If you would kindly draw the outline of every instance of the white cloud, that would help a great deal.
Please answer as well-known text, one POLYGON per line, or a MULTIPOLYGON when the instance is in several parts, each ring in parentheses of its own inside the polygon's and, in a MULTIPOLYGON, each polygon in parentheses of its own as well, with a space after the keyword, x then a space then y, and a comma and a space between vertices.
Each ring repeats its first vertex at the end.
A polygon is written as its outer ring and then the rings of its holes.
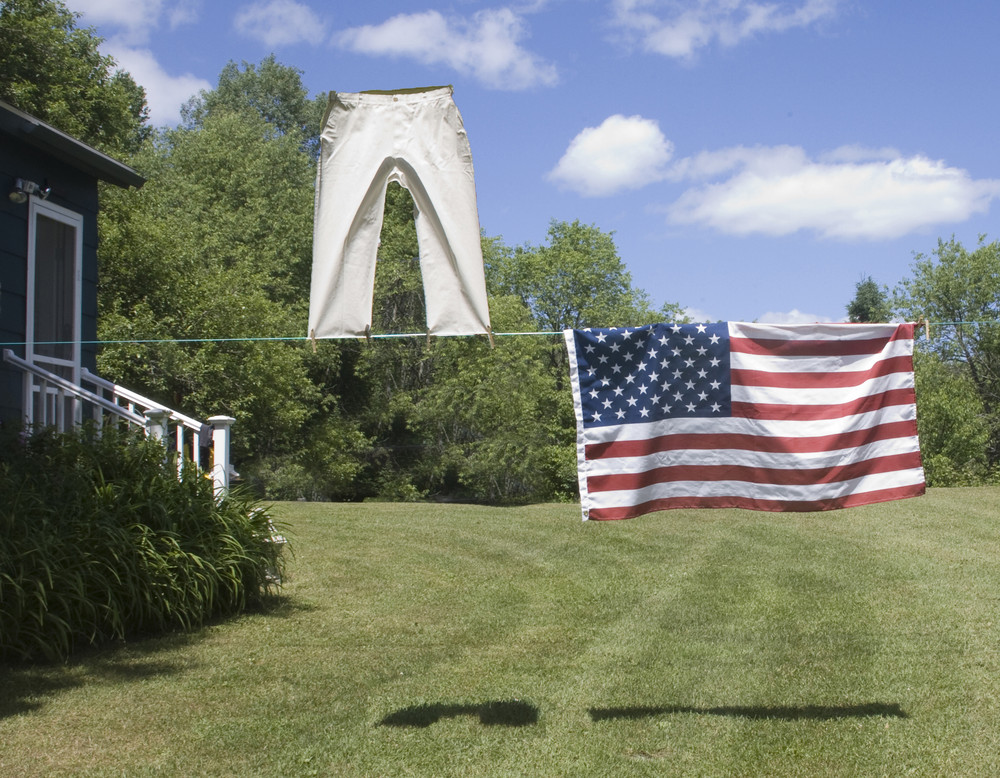
POLYGON ((613 0, 614 23, 642 45, 647 51, 681 59, 691 59, 697 51, 716 41, 722 46, 733 46, 757 34, 782 32, 795 28, 806 27, 835 14, 839 0, 806 0, 802 2, 757 2, 753 0, 698 0, 682 4, 666 0, 613 0))
POLYGON ((197 21, 198 19, 201 0, 179 0, 167 11, 168 23, 171 30, 175 29, 186 24, 191 24, 197 21))
POLYGON ((514 90, 557 83, 556 67, 521 47, 520 42, 525 35, 525 26, 520 14, 508 8, 478 11, 469 19, 458 17, 446 17, 434 10, 412 14, 399 14, 378 25, 369 25, 347 29, 335 36, 335 43, 346 49, 370 55, 411 58, 425 65, 444 65, 460 73, 468 75, 493 88, 514 90))
POLYGON ((698 308, 689 306, 684 308, 682 312, 687 319, 689 321, 693 323, 701 323, 717 321, 717 317, 712 316, 703 310, 698 308))
POLYGON ((235 17, 234 24, 239 33, 262 42, 267 46, 274 47, 302 42, 318 44, 326 37, 325 25, 315 13, 307 6, 294 0, 260 0, 241 10, 235 17))
POLYGON ((82 24, 99 26, 106 39, 100 49, 114 58, 119 68, 128 72, 136 83, 145 88, 151 123, 155 125, 178 124, 182 104, 203 89, 212 89, 210 82, 189 73, 173 75, 167 73, 146 46, 152 34, 163 25, 171 29, 197 21, 201 0, 77 0, 72 0, 67 5, 70 9, 82 13, 82 24))
POLYGON ((212 89, 212 84, 189 73, 178 76, 170 75, 166 73, 149 50, 145 49, 128 47, 114 41, 108 41, 106 46, 121 68, 129 72, 135 82, 144 87, 146 91, 151 124, 158 126, 163 125, 176 125, 180 119, 180 108, 187 100, 201 91, 212 89))
MULTIPOLYGON (((774 324, 793 324, 828 323, 834 321, 828 317, 803 312, 794 307, 790 312, 766 312, 755 319, 756 322, 774 324)), ((708 322, 717 321, 717 317, 712 316, 701 309, 693 307, 686 307, 683 312, 691 322, 708 322)))
POLYGON ((715 151, 701 152, 693 156, 678 160, 669 170, 668 177, 673 180, 706 180, 718 177, 740 168, 774 174, 793 171, 802 166, 807 160, 804 150, 799 147, 785 146, 751 148, 739 146, 715 151))
POLYGON ((761 315, 757 320, 759 323, 780 324, 796 324, 819 323, 826 323, 834 321, 830 318, 802 312, 797 309, 793 309, 788 312, 769 312, 761 315))
POLYGON ((878 160, 891 161, 902 156, 900 151, 891 147, 885 147, 878 149, 871 149, 858 145, 847 145, 819 155, 817 160, 827 163, 839 163, 844 162, 851 163, 878 160))
POLYGON ((119 0, 72 0, 66 5, 72 10, 82 13, 84 24, 107 26, 116 28, 116 37, 126 45, 138 45, 148 42, 150 34, 159 26, 162 18, 166 17, 168 26, 172 29, 180 25, 196 21, 200 0, 176 0, 172 3, 161 0, 130 0, 126 2, 119 0))
POLYGON ((777 236, 810 229, 825 238, 878 240, 895 238, 935 225, 960 222, 988 210, 990 202, 1000 195, 1000 180, 972 179, 968 172, 922 156, 904 157, 884 149, 866 153, 858 147, 843 148, 814 162, 801 147, 786 147, 733 148, 704 153, 678 162, 672 169, 671 178, 703 180, 729 176, 685 191, 667 210, 669 220, 676 224, 698 224, 736 235, 761 234, 777 236))
POLYGON ((666 139, 655 121, 638 116, 627 117, 617 114, 607 118, 597 127, 584 128, 572 141, 556 166, 548 175, 549 179, 586 196, 606 196, 628 189, 637 189, 664 178, 666 174, 666 164, 673 154, 673 144, 666 139))

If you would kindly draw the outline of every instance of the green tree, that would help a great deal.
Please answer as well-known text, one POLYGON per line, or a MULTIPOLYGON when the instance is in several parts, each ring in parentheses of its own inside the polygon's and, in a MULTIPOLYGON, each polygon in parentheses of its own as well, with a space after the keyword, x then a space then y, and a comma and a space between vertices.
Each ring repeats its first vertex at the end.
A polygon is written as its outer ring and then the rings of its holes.
POLYGON ((238 421, 233 457, 253 471, 255 462, 266 463, 300 450, 307 421, 313 435, 328 422, 338 426, 337 413, 311 378, 305 345, 267 339, 304 334, 310 259, 313 165, 295 136, 278 133, 260 116, 220 110, 195 129, 180 128, 163 132, 134 162, 149 180, 139 192, 117 192, 107 198, 101 215, 99 318, 102 339, 113 341, 156 339, 165 343, 108 345, 99 359, 102 372, 185 411, 202 416, 225 412, 238 421))
POLYGON ((944 362, 937 354, 927 351, 918 351, 915 356, 915 371, 919 432, 922 458, 928 484, 932 486, 964 486, 980 484, 992 480, 986 453, 989 442, 989 427, 984 422, 983 409, 967 371, 960 364, 944 362))
POLYGON ((1000 327, 1000 242, 987 243, 985 236, 981 236, 976 249, 971 252, 953 238, 948 241, 940 240, 932 255, 916 254, 911 277, 903 280, 895 292, 895 307, 902 316, 911 320, 926 319, 932 322, 932 340, 925 347, 967 380, 965 392, 956 394, 951 401, 957 403, 969 403, 969 386, 981 409, 978 415, 986 433, 985 453, 987 466, 993 469, 1000 461, 1000 327))
POLYGON ((244 61, 240 66, 231 60, 223 69, 214 90, 204 90, 182 108, 182 117, 187 129, 195 129, 203 125, 208 117, 225 112, 234 112, 240 114, 256 114, 266 122, 272 132, 297 137, 314 158, 318 154, 320 126, 325 110, 327 101, 325 93, 310 101, 301 80, 302 73, 299 69, 283 65, 271 54, 258 65, 244 61))
MULTIPOLYGON (((560 338, 498 336, 494 349, 483 338, 439 339, 420 354, 420 373, 414 373, 396 405, 395 442, 407 441, 401 449, 419 452, 405 469, 409 483, 419 494, 444 494, 495 503, 566 498, 576 493, 575 426, 564 347, 560 338)), ((483 238, 483 249, 493 328, 499 333, 541 329, 557 333, 565 327, 626 325, 677 317, 676 305, 654 311, 645 292, 634 288, 610 234, 579 223, 552 222, 547 246, 511 249, 499 238, 483 238)), ((392 220, 387 213, 380 256, 391 254, 394 231, 387 225, 405 221, 408 210, 401 208, 392 220)), ((409 312, 422 311, 422 298, 412 297, 409 312)), ((410 240, 400 256, 413 257, 417 246, 410 240)))
POLYGON ((847 311, 850 322, 888 322, 892 317, 891 308, 888 297, 887 289, 878 285, 871 276, 867 276, 857 283, 855 296, 847 306, 847 311))
POLYGON ((92 28, 76 28, 76 16, 57 0, 3 0, 0 4, 0 98, 107 153, 118 154, 135 152, 150 135, 145 93, 126 72, 118 70, 114 59, 99 52, 101 40, 92 28))
POLYGON ((539 329, 556 331, 568 328, 630 326, 681 318, 680 306, 668 303, 660 311, 653 308, 648 294, 635 287, 614 243, 613 233, 605 233, 594 225, 553 220, 549 227, 546 245, 495 252, 487 266, 487 284, 495 293, 516 295, 529 308, 539 329))
MULTIPOLYGON (((575 422, 570 394, 561 390, 562 376, 554 374, 549 357, 550 342, 536 337, 500 336, 494 349, 482 338, 444 339, 434 345, 434 380, 415 396, 414 427, 427 443, 427 451, 434 456, 425 457, 417 477, 426 490, 491 503, 508 503, 572 498, 576 490, 575 449, 575 422)), ((532 325, 530 313, 516 296, 494 296, 489 299, 493 326, 501 331, 521 331, 532 325)))

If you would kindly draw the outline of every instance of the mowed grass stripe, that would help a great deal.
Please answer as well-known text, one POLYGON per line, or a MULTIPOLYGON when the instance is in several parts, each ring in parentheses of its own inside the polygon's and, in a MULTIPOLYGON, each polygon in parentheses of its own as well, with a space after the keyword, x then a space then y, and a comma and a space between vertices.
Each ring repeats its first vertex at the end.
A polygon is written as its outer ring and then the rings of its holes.
POLYGON ((0 774, 195 775, 988 775, 1000 772, 998 629, 1000 489, 933 490, 920 499, 823 514, 765 514, 742 511, 671 511, 626 522, 581 524, 576 506, 490 507, 411 504, 282 504, 275 507, 295 545, 290 577, 278 607, 182 636, 147 641, 84 657, 64 667, 0 668, 0 774))

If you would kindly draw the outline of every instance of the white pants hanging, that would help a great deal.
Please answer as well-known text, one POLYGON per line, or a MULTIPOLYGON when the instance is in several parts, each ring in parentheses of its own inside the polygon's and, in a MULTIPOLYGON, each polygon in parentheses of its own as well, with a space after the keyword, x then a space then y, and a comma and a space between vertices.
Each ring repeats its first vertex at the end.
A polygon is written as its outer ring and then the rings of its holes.
POLYGON ((393 93, 331 93, 321 138, 314 217, 314 242, 308 331, 314 338, 362 337, 371 323, 375 266, 387 185, 394 180, 409 190, 416 207, 415 220, 426 306, 428 332, 439 335, 484 334, 490 331, 472 159, 464 126, 448 86, 393 93))

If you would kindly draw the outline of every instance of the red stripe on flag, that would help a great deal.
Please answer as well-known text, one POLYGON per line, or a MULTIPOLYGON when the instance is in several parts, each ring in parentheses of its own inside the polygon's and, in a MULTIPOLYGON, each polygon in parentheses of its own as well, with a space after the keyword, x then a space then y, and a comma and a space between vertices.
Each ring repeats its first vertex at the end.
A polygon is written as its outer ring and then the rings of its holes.
POLYGON ((900 340, 912 340, 915 324, 907 323, 897 326, 890 336, 881 338, 853 340, 836 338, 826 339, 805 338, 783 339, 751 338, 736 335, 730 338, 730 350, 734 352, 776 357, 807 356, 819 357, 830 356, 873 355, 881 353, 888 343, 900 340))
POLYGON ((889 342, 889 338, 882 338, 866 340, 792 340, 756 339, 733 337, 730 341, 730 350, 734 352, 773 357, 823 357, 873 355, 881 352, 889 342))
POLYGON ((587 478, 588 490, 593 492, 635 490, 661 483, 692 481, 735 481, 769 485, 802 486, 836 483, 862 477, 869 474, 884 473, 921 467, 921 459, 919 451, 878 457, 841 466, 818 468, 798 468, 792 469, 755 467, 740 465, 683 465, 660 467, 641 472, 591 476, 587 478))
POLYGON ((710 433, 666 434, 647 439, 619 441, 586 445, 586 460, 623 457, 641 457, 668 451, 729 449, 757 451, 768 453, 810 453, 858 447, 886 439, 913 437, 918 433, 915 421, 902 421, 888 423, 864 429, 829 435, 812 437, 773 437, 732 433, 710 433))
POLYGON ((651 512, 670 509, 735 508, 774 512, 792 511, 799 512, 824 511, 846 508, 919 496, 925 493, 925 483, 909 485, 847 495, 843 497, 811 501, 770 500, 736 496, 705 497, 689 496, 659 499, 635 505, 601 508, 590 508, 588 518, 592 520, 613 520, 634 518, 651 512))

